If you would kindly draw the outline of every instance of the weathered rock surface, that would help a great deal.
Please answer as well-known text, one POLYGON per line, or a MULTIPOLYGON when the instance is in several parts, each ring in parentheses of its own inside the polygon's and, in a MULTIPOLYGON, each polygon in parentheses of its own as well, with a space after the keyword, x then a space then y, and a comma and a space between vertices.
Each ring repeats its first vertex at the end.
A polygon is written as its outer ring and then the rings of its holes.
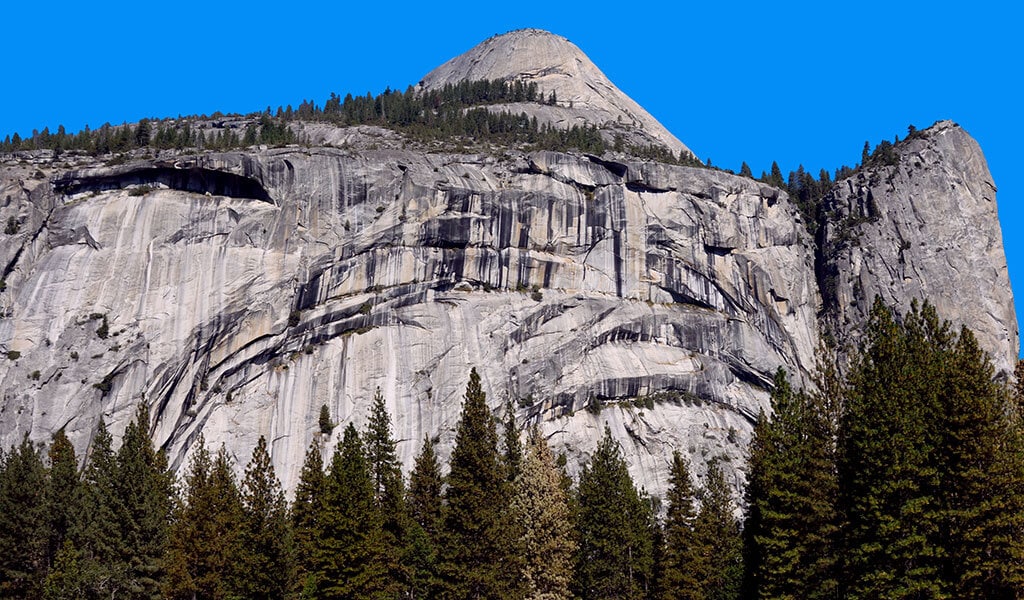
POLYGON ((764 406, 769 375, 780 365, 804 367, 812 362, 817 301, 811 248, 786 199, 750 180, 705 170, 646 163, 615 163, 579 156, 542 152, 505 159, 390 151, 352 155, 329 148, 202 155, 53 173, 31 189, 8 179, 2 192, 27 223, 4 247, 11 263, 5 300, 10 316, 0 321, 0 341, 22 357, 1 364, 3 441, 9 442, 25 431, 41 439, 62 426, 84 448, 100 416, 122 424, 143 397, 155 407, 155 436, 178 465, 200 432, 212 443, 225 443, 243 462, 260 434, 272 438, 275 461, 286 484, 293 484, 322 403, 342 422, 363 419, 372 391, 380 385, 393 411, 403 459, 410 461, 425 433, 451 441, 469 368, 479 368, 496 411, 510 398, 522 419, 540 423, 557 446, 580 458, 593 448, 605 420, 621 435, 640 480, 656 489, 673 447, 725 455, 739 465, 750 422, 764 406), (653 409, 630 403, 651 396, 653 409), (107 322, 110 336, 102 340, 97 329, 107 322))
POLYGON ((578 125, 597 126, 607 133, 611 141, 615 134, 621 135, 626 142, 641 145, 655 144, 667 147, 676 155, 691 151, 638 104, 615 87, 590 59, 566 38, 538 29, 523 29, 492 37, 465 53, 445 63, 425 76, 420 86, 426 89, 433 89, 465 80, 493 79, 536 83, 544 99, 554 92, 558 102, 554 105, 520 103, 496 105, 492 110, 507 110, 515 114, 524 112, 538 120, 562 128, 578 125))
POLYGON ((912 301, 930 301, 942 317, 971 328, 992 359, 998 373, 1008 378, 1018 360, 1018 331, 995 200, 996 188, 978 144, 961 127, 945 120, 897 146, 898 164, 873 166, 837 183, 825 200, 825 209, 830 212, 829 223, 823 234, 822 287, 831 327, 846 341, 855 342, 858 328, 866 319, 875 295, 887 303, 906 313, 912 301))
POLYGON ((154 413, 153 436, 179 468, 200 434, 213 446, 223 445, 244 466, 260 434, 268 437, 278 475, 292 488, 324 404, 338 423, 364 422, 375 387, 384 392, 407 468, 425 435, 438 436, 442 460, 450 451, 468 372, 476 366, 496 415, 510 400, 521 422, 537 423, 574 469, 595 447, 605 424, 621 442, 635 479, 656 495, 663 492, 672 450, 683 450, 701 476, 708 460, 721 457, 738 488, 753 420, 767 405, 771 376, 780 365, 804 379, 813 366, 822 316, 837 335, 852 337, 875 293, 904 308, 912 298, 929 297, 946 317, 971 325, 1001 370, 1012 364, 1018 341, 990 176, 974 141, 952 124, 941 123, 902 146, 899 166, 872 168, 837 185, 828 202, 832 212, 819 253, 784 192, 747 179, 715 171, 615 158, 546 152, 463 155, 404 150, 400 135, 375 128, 336 129, 322 124, 301 125, 314 141, 349 147, 295 147, 193 155, 163 153, 111 166, 87 157, 39 152, 0 157, 0 223, 17 225, 0 243, 3 290, 0 297, 0 444, 16 443, 24 433, 42 442, 63 426, 79 451, 86 451, 101 416, 120 435, 139 402, 148 402, 154 413))

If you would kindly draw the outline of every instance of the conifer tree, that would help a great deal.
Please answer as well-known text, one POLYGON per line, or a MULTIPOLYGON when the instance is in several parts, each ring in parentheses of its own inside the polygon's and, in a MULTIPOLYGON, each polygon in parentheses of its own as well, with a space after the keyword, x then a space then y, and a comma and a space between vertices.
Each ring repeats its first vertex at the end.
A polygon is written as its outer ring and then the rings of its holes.
POLYGON ((49 452, 49 466, 47 474, 45 509, 48 521, 48 531, 49 535, 46 564, 51 566, 54 562, 57 554, 62 548, 78 512, 77 503, 79 495, 79 482, 78 465, 73 446, 61 428, 54 436, 49 452))
POLYGON ((499 455, 495 421, 488 409, 477 371, 472 369, 450 463, 439 569, 443 587, 442 598, 485 599, 516 597, 516 572, 512 567, 514 543, 505 504, 505 478, 499 455))
POLYGON ((960 598, 1009 598, 1018 596, 1024 587, 1024 448, 1010 398, 995 380, 992 366, 969 329, 963 328, 945 363, 948 376, 944 386, 943 417, 944 437, 940 463, 945 520, 940 530, 946 534, 943 545, 948 549, 948 574, 952 596, 960 598))
POLYGON ((396 451, 397 442, 392 438, 391 421, 381 390, 377 388, 371 409, 366 432, 364 437, 369 468, 374 485, 375 504, 382 517, 382 544, 386 552, 385 563, 387 569, 388 595, 392 596, 410 588, 415 577, 413 562, 421 562, 417 557, 421 551, 416 548, 412 539, 414 522, 407 506, 404 481, 396 451))
POLYGON ((292 541, 285 498, 272 464, 265 437, 261 436, 246 470, 240 491, 242 510, 242 524, 240 533, 239 578, 238 591, 242 597, 261 600, 282 599, 288 594, 292 576, 292 541))
POLYGON ((412 571, 411 593, 408 595, 415 598, 428 597, 431 591, 437 587, 437 568, 439 537, 442 526, 442 493, 443 481, 432 441, 429 436, 425 434, 423 447, 415 460, 414 468, 411 474, 407 502, 409 514, 413 522, 409 529, 409 552, 407 563, 412 571))
POLYGON ((697 558, 694 569, 701 593, 699 597, 709 600, 735 600, 740 598, 743 575, 742 541, 739 524, 734 516, 735 507, 723 474, 715 461, 708 466, 708 473, 700 510, 694 523, 693 544, 697 558))
POLYGON ((611 598, 644 598, 650 588, 653 565, 653 541, 650 536, 649 506, 642 500, 630 477, 618 444, 612 437, 608 426, 588 465, 584 466, 579 478, 578 505, 579 549, 576 568, 577 594, 585 600, 611 598))
POLYGON ((46 474, 44 465, 39 453, 26 434, 19 446, 10 448, 0 469, 0 593, 1 597, 36 599, 41 597, 43 580, 45 576, 48 531, 45 507, 46 474))
POLYGON ((62 543, 60 550, 56 553, 54 562, 46 578, 43 593, 44 600, 77 600, 88 597, 88 590, 86 586, 85 576, 80 564, 79 555, 70 539, 65 539, 62 543))
POLYGON ((114 485, 117 496, 116 514, 120 527, 122 552, 116 561, 125 566, 126 590, 129 597, 138 598, 152 597, 158 594, 163 574, 163 560, 166 546, 171 507, 172 478, 164 454, 155 450, 149 435, 150 420, 148 406, 143 402, 139 405, 136 417, 126 429, 122 444, 116 455, 117 475, 114 485))
POLYGON ((321 535, 319 546, 313 550, 316 570, 316 596, 320 598, 367 598, 384 597, 387 586, 386 550, 383 543, 381 514, 375 503, 373 482, 362 442, 351 422, 345 429, 341 443, 336 448, 324 483, 324 499, 320 523, 321 535))
POLYGON ((296 556, 296 586, 303 598, 311 598, 317 586, 317 566, 316 559, 322 533, 326 481, 321 450, 315 438, 305 456, 291 509, 291 520, 296 556))
POLYGON ((436 543, 442 524, 442 498, 443 478, 431 438, 425 434, 422 448, 415 460, 414 468, 411 474, 409 490, 409 506, 414 519, 424 530, 430 539, 436 543))
POLYGON ((228 458, 223 448, 212 459, 201 437, 193 456, 186 480, 185 498, 175 511, 168 547, 169 577, 163 591, 168 598, 191 598, 196 597, 222 599, 235 595, 241 546, 239 534, 242 523, 242 506, 228 458))
POLYGON ((697 511, 694 505, 695 493, 690 477, 688 463, 677 451, 673 453, 668 492, 666 497, 667 505, 664 526, 662 548, 660 555, 658 594, 659 600, 677 600, 701 598, 701 591, 694 571, 700 557, 695 554, 694 535, 694 527, 697 511))
POLYGON ((390 416, 387 410, 382 392, 378 386, 372 403, 366 431, 364 435, 366 456, 374 488, 374 494, 378 501, 383 497, 385 484, 393 479, 397 472, 400 477, 400 465, 397 458, 396 449, 397 444, 392 436, 390 416))
POLYGON ((771 399, 774 417, 769 421, 762 414, 756 426, 750 448, 749 473, 746 493, 748 509, 744 533, 746 548, 748 596, 758 598, 830 598, 835 597, 838 585, 836 568, 839 519, 836 510, 838 480, 835 471, 835 425, 821 397, 793 391, 782 368, 776 372, 771 399))
POLYGON ((786 189, 786 183, 781 170, 777 162, 773 161, 767 183, 780 189, 786 189))
POLYGON ((939 596, 948 594, 948 586, 940 574, 945 550, 938 539, 941 511, 938 445, 942 442, 936 422, 943 385, 943 351, 950 342, 949 328, 939 324, 930 306, 922 315, 915 306, 900 324, 889 308, 876 298, 865 335, 866 345, 851 373, 849 389, 845 399, 840 434, 840 500, 847 522, 844 547, 847 595, 852 598, 939 596))
POLYGON ((509 482, 514 482, 518 476, 522 465, 523 457, 523 451, 520 436, 520 432, 516 422, 515 411, 512 402, 508 401, 505 406, 505 418, 503 430, 503 462, 506 473, 506 477, 509 482))
POLYGON ((523 597, 549 600, 570 598, 573 575, 573 562, 577 548, 567 497, 561 481, 561 475, 555 464, 554 458, 543 437, 534 427, 528 439, 527 450, 521 471, 514 483, 514 493, 509 508, 521 534, 523 597))
POLYGON ((127 565, 120 560, 125 551, 119 520, 120 511, 117 490, 117 462, 112 446, 112 438, 101 417, 93 440, 79 491, 76 517, 72 525, 70 536, 78 552, 77 558, 87 596, 91 598, 107 598, 117 595, 124 585, 127 565))

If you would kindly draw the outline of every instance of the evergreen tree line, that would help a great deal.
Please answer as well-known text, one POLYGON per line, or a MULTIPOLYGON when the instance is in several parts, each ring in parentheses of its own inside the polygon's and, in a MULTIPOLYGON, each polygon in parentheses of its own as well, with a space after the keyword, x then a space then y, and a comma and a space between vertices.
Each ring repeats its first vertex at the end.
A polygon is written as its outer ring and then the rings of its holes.
MULTIPOLYGON (((826 216, 822 202, 823 198, 830 190, 834 182, 850 177, 865 167, 892 166, 899 164, 897 149, 900 139, 897 134, 893 142, 882 140, 873 149, 869 141, 865 141, 861 157, 861 162, 853 167, 844 165, 834 170, 832 176, 827 169, 821 169, 816 177, 801 165, 784 176, 777 162, 773 161, 769 172, 762 171, 757 180, 777 188, 787 191, 790 199, 796 206, 809 233, 814 235, 824 223, 826 216)), ((754 179, 750 166, 744 161, 740 168, 739 175, 754 179)), ((910 124, 906 140, 912 139, 922 134, 910 124)))
MULTIPOLYGON (((175 483, 162 453, 154 450, 148 436, 149 413, 141 407, 117 452, 102 420, 84 470, 79 472, 74 450, 61 430, 56 434, 46 459, 28 439, 2 455, 0 477, 0 597, 31 598, 649 598, 658 593, 662 539, 652 500, 634 486, 619 447, 608 430, 575 484, 536 428, 529 432, 524 445, 510 405, 500 435, 475 369, 470 375, 447 475, 443 475, 431 438, 425 438, 408 481, 402 475, 384 399, 377 391, 365 432, 349 424, 326 462, 319 433, 309 447, 292 504, 287 503, 261 437, 239 485, 225 450, 212 453, 200 439, 180 482, 175 483)), ((741 569, 739 527, 722 472, 713 466, 702 509, 695 510, 696 493, 679 455, 672 471, 682 488, 671 500, 670 514, 681 513, 689 551, 683 560, 695 560, 703 575, 691 582, 710 594, 723 574, 741 569), (723 539, 732 539, 730 555, 718 551, 723 539)), ((320 428, 334 429, 328 418, 320 428)))
POLYGON ((746 570, 744 598, 1024 598, 1024 451, 1020 383, 1014 392, 995 381, 992 366, 968 328, 955 332, 928 303, 901 317, 876 299, 870 314, 864 345, 845 378, 838 377, 834 364, 822 367, 817 393, 793 390, 780 371, 772 394, 773 418, 760 417, 750 449, 744 541, 746 570))
MULTIPOLYGON (((759 417, 750 451, 745 517, 740 522, 720 467, 712 460, 703 489, 698 489, 681 454, 673 454, 664 510, 632 482, 619 446, 607 430, 575 482, 535 428, 529 431, 524 445, 510 405, 500 425, 489 410, 475 369, 470 375, 454 447, 444 476, 431 439, 425 437, 408 480, 401 472, 384 397, 377 391, 364 432, 348 424, 329 458, 324 456, 321 432, 309 446, 292 503, 287 503, 261 438, 239 484, 224 449, 212 454, 200 440, 178 485, 148 437, 149 414, 141 407, 116 453, 102 422, 82 472, 64 433, 58 431, 45 460, 28 440, 3 454, 0 471, 0 596, 24 598, 579 598, 583 599, 892 598, 1019 598, 1024 592, 1024 451, 1020 394, 994 381, 991 365, 969 330, 952 331, 928 304, 901 317, 876 300, 862 349, 843 378, 833 363, 823 360, 815 393, 793 389, 780 369, 772 393, 773 418, 759 417)), ((320 419, 320 431, 334 430, 328 413, 320 419)))
MULTIPOLYGON (((45 128, 24 140, 16 133, 0 142, 0 152, 40 149, 83 152, 96 156, 121 153, 141 148, 226 150, 246 147, 256 144, 281 145, 300 142, 289 123, 295 121, 327 122, 340 126, 375 125, 393 129, 421 142, 447 141, 484 142, 507 145, 522 144, 529 148, 602 154, 610 149, 597 127, 576 125, 563 129, 539 122, 523 113, 487 110, 486 105, 523 102, 558 104, 555 92, 543 99, 535 83, 481 80, 447 84, 438 90, 416 91, 411 85, 404 93, 387 89, 380 94, 360 96, 332 94, 322 106, 305 99, 294 110, 291 105, 246 116, 253 120, 242 133, 228 127, 205 133, 192 127, 192 121, 206 121, 205 115, 180 118, 176 121, 143 119, 136 125, 113 126, 108 123, 96 130, 84 129, 76 134, 68 134, 61 125, 55 134, 45 128)), ((613 148, 647 159, 693 166, 706 166, 690 154, 684 152, 678 157, 662 147, 624 144, 619 140, 613 148)))
POLYGON ((253 115, 254 121, 240 134, 229 127, 203 133, 202 129, 193 129, 190 118, 180 119, 176 121, 143 119, 133 126, 126 123, 116 127, 108 123, 93 131, 87 126, 76 134, 68 134, 61 125, 55 134, 45 128, 41 131, 34 131, 31 137, 23 140, 17 133, 7 136, 0 144, 0 152, 47 149, 60 153, 66 151, 81 152, 95 156, 121 153, 143 148, 184 150, 189 149, 224 150, 246 147, 257 144, 278 145, 297 143, 298 139, 293 130, 280 120, 265 113, 253 115))

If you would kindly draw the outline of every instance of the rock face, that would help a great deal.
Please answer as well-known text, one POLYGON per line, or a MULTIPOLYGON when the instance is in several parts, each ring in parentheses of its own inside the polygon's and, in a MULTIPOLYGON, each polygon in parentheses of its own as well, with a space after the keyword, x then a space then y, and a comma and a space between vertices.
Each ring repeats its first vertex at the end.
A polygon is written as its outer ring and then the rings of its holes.
POLYGON ((764 406, 771 373, 781 364, 804 368, 812 361, 817 300, 811 245, 784 196, 751 180, 699 169, 540 152, 507 159, 384 151, 351 154, 327 148, 219 154, 54 173, 29 191, 4 187, 30 224, 10 241, 9 317, 0 322, 0 339, 21 358, 2 362, 2 430, 5 443, 28 431, 41 438, 62 426, 84 448, 101 414, 115 424, 126 420, 143 397, 157 413, 154 434, 178 466, 200 432, 212 443, 226 443, 243 463, 260 434, 271 438, 277 471, 292 485, 324 403, 339 422, 362 421, 374 389, 381 386, 393 414, 403 460, 409 465, 425 433, 451 443, 468 372, 477 367, 497 412, 510 399, 520 419, 541 424, 556 446, 583 460, 607 423, 622 438, 640 480, 655 489, 674 447, 725 456, 739 466, 751 421, 764 406))
POLYGON ((549 123, 560 128, 576 125, 598 126, 611 137, 619 133, 627 142, 643 145, 655 144, 667 147, 676 155, 691 151, 639 105, 615 87, 588 57, 567 39, 542 30, 523 29, 492 37, 469 51, 445 63, 425 76, 420 83, 421 88, 433 89, 465 80, 493 79, 536 83, 544 99, 554 92, 557 102, 555 106, 523 103, 496 105, 493 110, 507 110, 516 114, 523 112, 543 123, 549 123))
POLYGON ((320 140, 344 140, 347 148, 299 147, 190 155, 170 152, 109 167, 90 157, 54 157, 47 152, 6 156, 0 169, 0 223, 15 223, 0 245, 5 287, 0 302, 0 444, 16 443, 24 433, 42 442, 63 426, 79 451, 86 451, 101 416, 120 435, 140 401, 153 408, 153 436, 180 468, 200 434, 213 446, 223 444, 243 467, 260 435, 268 436, 277 473, 292 489, 324 404, 338 423, 364 423, 375 388, 381 388, 393 418, 400 456, 408 469, 425 435, 437 436, 442 460, 450 450, 470 368, 477 367, 496 416, 510 403, 521 423, 536 423, 574 468, 589 457, 606 425, 621 442, 635 479, 656 495, 662 494, 673 449, 686 453, 701 476, 709 459, 720 458, 738 488, 753 421, 767 405, 771 376, 780 365, 801 379, 812 369, 822 313, 841 336, 855 331, 874 292, 901 306, 927 294, 946 317, 970 324, 1002 370, 1017 353, 1017 336, 990 177, 975 143, 959 128, 943 122, 900 147, 900 165, 871 169, 838 184, 829 199, 832 214, 819 252, 784 192, 744 178, 709 170, 606 157, 544 152, 461 155, 404 150, 401 136, 377 129, 303 125, 320 140))
POLYGON ((950 319, 955 326, 968 325, 990 354, 997 371, 1005 377, 1012 373, 1018 357, 1018 331, 995 200, 996 189, 978 144, 962 129, 950 121, 944 121, 900 144, 893 164, 875 165, 837 183, 824 202, 829 214, 828 225, 822 232, 822 289, 831 327, 846 341, 855 341, 858 328, 866 319, 875 295, 905 313, 913 300, 932 302, 940 316, 950 319))

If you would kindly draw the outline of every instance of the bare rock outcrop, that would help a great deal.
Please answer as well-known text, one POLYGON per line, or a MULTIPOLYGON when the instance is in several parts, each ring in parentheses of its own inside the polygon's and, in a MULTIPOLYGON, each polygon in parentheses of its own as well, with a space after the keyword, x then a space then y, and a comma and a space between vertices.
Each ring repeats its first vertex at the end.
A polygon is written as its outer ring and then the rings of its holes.
POLYGON ((33 231, 10 239, 20 250, 7 279, 7 318, 0 320, 0 345, 21 355, 0 363, 0 436, 9 444, 26 431, 40 440, 61 427, 84 449, 101 415, 118 430, 141 400, 154 407, 155 437, 179 466, 200 432, 244 461, 260 434, 270 438, 276 467, 287 485, 293 485, 322 404, 341 422, 362 422, 374 389, 381 387, 393 412, 402 458, 409 465, 425 433, 451 443, 469 369, 478 367, 496 413, 510 399, 521 420, 539 423, 558 448, 583 461, 607 422, 622 440, 639 481, 658 492, 673 448, 685 448, 701 466, 709 456, 724 456, 738 469, 754 417, 765 407, 771 373, 782 364, 804 370, 812 363, 818 305, 811 247, 788 202, 749 180, 707 170, 540 152, 505 159, 392 151, 356 155, 327 148, 215 154, 52 172, 40 193, 5 186, 19 212, 35 214, 33 231))
POLYGON ((576 125, 598 126, 611 137, 618 134, 628 142, 640 145, 654 144, 666 147, 676 155, 691 151, 638 104, 615 87, 590 59, 566 38, 542 30, 522 29, 495 36, 433 70, 419 83, 423 89, 435 89, 464 80, 500 80, 536 83, 544 98, 554 93, 557 100, 555 105, 524 103, 495 105, 492 110, 507 110, 515 114, 523 112, 543 123, 548 123, 560 128, 576 125))
POLYGON ((888 161, 879 160, 836 184, 823 203, 829 219, 822 236, 821 280, 830 329, 845 341, 854 342, 876 295, 902 312, 909 311, 911 302, 931 301, 940 316, 971 328, 991 357, 998 373, 1005 378, 1011 376, 1018 357, 1018 330, 995 199, 996 188, 979 145, 958 125, 945 120, 897 145, 888 161))

